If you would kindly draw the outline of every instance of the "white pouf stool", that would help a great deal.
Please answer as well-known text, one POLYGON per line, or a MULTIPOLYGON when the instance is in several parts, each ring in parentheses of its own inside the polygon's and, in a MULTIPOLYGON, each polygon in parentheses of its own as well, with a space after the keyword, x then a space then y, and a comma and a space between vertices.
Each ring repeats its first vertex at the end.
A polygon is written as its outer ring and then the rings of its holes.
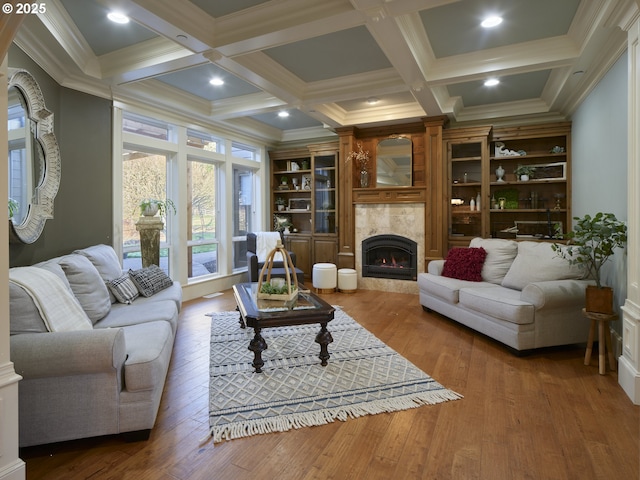
POLYGON ((335 264, 329 263, 318 263, 313 265, 312 276, 312 284, 318 293, 332 293, 335 291, 337 284, 337 268, 335 264))
POLYGON ((342 268, 338 270, 338 290, 343 293, 355 293, 357 289, 357 274, 356 270, 348 268, 342 268))

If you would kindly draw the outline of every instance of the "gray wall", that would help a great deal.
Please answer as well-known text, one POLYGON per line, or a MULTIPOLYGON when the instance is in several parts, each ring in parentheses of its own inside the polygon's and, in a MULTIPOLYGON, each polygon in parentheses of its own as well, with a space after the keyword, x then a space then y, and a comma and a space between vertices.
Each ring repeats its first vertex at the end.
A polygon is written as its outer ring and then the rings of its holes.
MULTIPOLYGON (((589 96, 580 106, 573 116, 572 135, 572 159, 573 163, 572 180, 572 209, 574 216, 582 217, 586 214, 592 215, 598 212, 613 212, 619 220, 627 220, 628 135, 627 82, 627 54, 623 54, 589 96)), ((626 297, 626 254, 620 253, 603 268, 604 272, 603 280, 605 284, 614 288, 616 305, 622 305, 626 297)), ((620 324, 616 322, 615 329, 620 332, 620 324)))
POLYGON ((37 80, 43 92, 47 108, 54 112, 55 132, 60 146, 61 160, 61 183, 54 205, 54 218, 46 221, 43 233, 35 243, 28 245, 10 244, 10 266, 28 265, 55 256, 71 252, 75 249, 99 243, 112 244, 112 110, 110 101, 60 86, 14 44, 9 52, 8 63, 10 68, 22 68, 30 72, 37 80))

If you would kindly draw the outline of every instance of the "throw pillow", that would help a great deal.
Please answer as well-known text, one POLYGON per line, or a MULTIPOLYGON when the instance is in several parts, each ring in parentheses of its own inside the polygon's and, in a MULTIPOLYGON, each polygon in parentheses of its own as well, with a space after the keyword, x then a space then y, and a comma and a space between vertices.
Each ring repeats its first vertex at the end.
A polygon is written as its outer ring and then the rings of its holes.
POLYGON ((173 282, 157 265, 152 265, 149 267, 137 270, 129 270, 129 274, 141 295, 145 297, 149 297, 162 290, 171 286, 173 282))
POLYGON ((486 252, 483 247, 475 248, 465 248, 455 247, 450 250, 445 261, 443 269, 442 276, 463 280, 478 282, 482 281, 482 269, 486 256, 486 252))
POLYGON ((512 264, 518 252, 518 242, 513 240, 492 238, 487 239, 476 237, 471 240, 469 246, 478 248, 481 247, 487 251, 486 256, 482 271, 482 277, 484 281, 500 285, 512 264))
POLYGON ((578 265, 570 265, 567 260, 560 257, 552 248, 552 244, 547 242, 521 241, 518 245, 518 253, 513 263, 502 282, 502 286, 513 289, 521 290, 529 284, 535 282, 584 278, 585 271, 578 265))
POLYGON ((131 304, 133 300, 139 296, 139 292, 136 285, 128 274, 126 274, 116 279, 106 282, 107 286, 118 302, 126 304, 131 304))
POLYGON ((109 292, 105 284, 98 271, 88 258, 82 255, 76 254, 71 254, 60 257, 59 262, 66 276, 73 293, 88 316, 94 324, 108 314, 111 308, 111 302, 109 292))

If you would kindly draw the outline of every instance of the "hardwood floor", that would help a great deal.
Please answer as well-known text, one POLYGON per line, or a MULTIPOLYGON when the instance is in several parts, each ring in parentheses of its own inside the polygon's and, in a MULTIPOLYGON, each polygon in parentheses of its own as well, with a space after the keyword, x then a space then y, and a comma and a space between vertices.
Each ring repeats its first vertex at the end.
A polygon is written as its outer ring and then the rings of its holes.
POLYGON ((232 292, 210 299, 200 299, 185 303, 177 335, 173 357, 156 425, 148 441, 127 443, 120 437, 106 437, 23 449, 20 456, 27 462, 27 479, 133 479, 137 480, 216 479, 444 479, 639 479, 639 406, 634 406, 618 385, 616 371, 599 376, 596 355, 591 366, 583 366, 584 347, 551 348, 521 358, 511 354, 506 348, 439 315, 424 313, 415 295, 358 290, 356 294, 323 294, 327 301, 341 307, 368 330, 447 387, 465 396, 461 400, 394 413, 375 415, 327 425, 241 439, 215 445, 208 441, 201 444, 208 431, 208 380, 210 319, 204 313, 235 309, 232 292))

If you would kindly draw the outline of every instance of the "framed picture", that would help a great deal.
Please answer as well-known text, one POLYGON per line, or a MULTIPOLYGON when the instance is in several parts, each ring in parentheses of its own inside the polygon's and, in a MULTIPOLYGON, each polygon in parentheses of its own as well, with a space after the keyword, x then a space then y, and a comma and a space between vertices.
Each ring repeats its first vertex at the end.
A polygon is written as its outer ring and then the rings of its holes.
POLYGON ((515 221, 516 238, 562 238, 563 232, 563 223, 560 221, 515 221))
POLYGON ((559 180, 566 180, 566 162, 558 162, 554 163, 542 164, 528 165, 535 168, 533 176, 529 181, 559 180))
POLYGON ((302 179, 301 184, 302 182, 301 189, 304 190, 311 190, 312 183, 312 179, 311 175, 302 175, 302 179))
POLYGON ((298 211, 302 210, 306 211, 310 210, 311 206, 311 200, 304 198, 293 198, 289 200, 289 211, 298 211))

